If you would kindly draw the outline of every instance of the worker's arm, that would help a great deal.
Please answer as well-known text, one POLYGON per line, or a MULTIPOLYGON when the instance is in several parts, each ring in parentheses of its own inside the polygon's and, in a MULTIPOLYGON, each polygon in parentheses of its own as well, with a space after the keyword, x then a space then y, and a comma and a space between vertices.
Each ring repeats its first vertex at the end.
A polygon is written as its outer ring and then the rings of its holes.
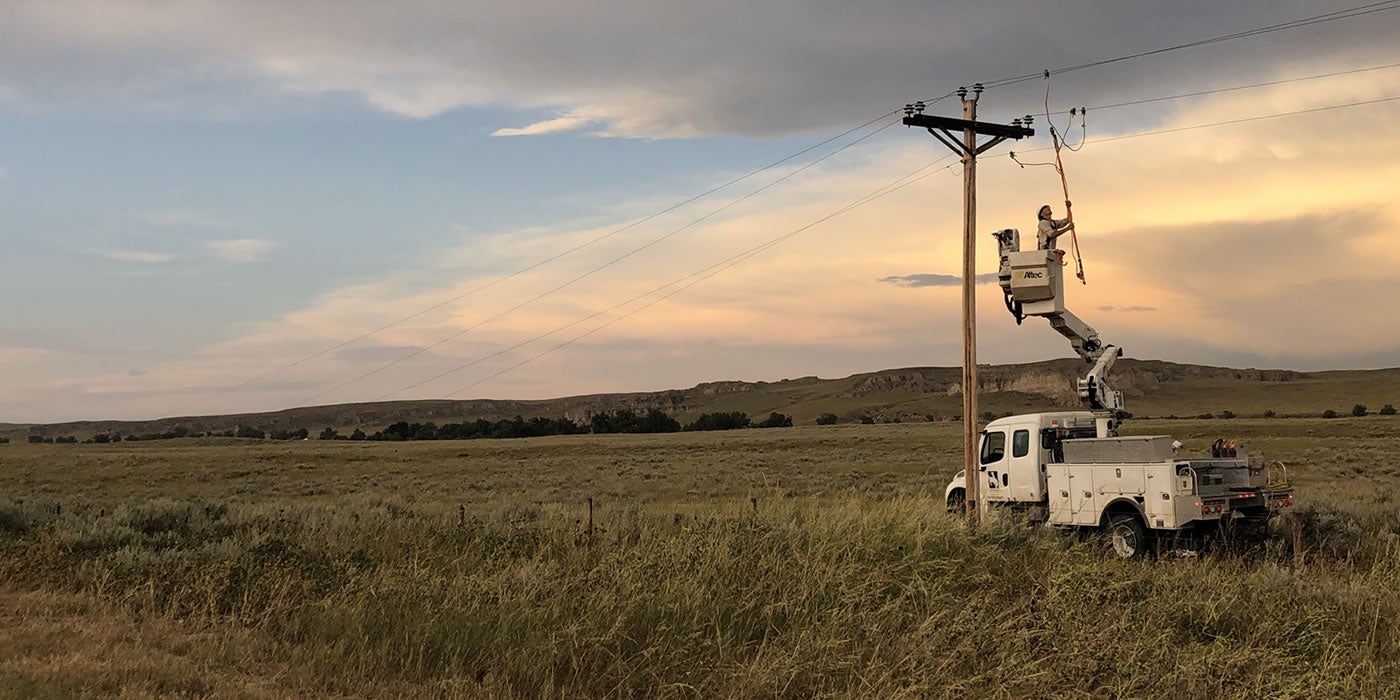
POLYGON ((1052 225, 1052 230, 1048 235, 1048 240, 1053 241, 1060 236, 1074 228, 1074 224, 1066 218, 1059 220, 1049 220, 1052 225))

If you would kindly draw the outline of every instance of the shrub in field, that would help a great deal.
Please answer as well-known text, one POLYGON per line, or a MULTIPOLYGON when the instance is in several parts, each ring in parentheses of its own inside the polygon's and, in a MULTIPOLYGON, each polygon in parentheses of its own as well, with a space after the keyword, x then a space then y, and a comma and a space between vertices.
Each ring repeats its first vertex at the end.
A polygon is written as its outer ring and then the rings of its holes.
POLYGON ((1337 411, 1331 409, 1327 409, 1322 413, 1322 418, 1327 419, 1332 419, 1338 417, 1337 411))
POLYGON ((1277 415, 1275 411, 1271 409, 1267 409, 1263 414, 1263 418, 1275 418, 1277 415))
POLYGON ((771 428, 792 427, 793 422, 791 417, 777 412, 772 412, 768 418, 754 425, 754 427, 761 428, 771 428))
POLYGON ((1204 413, 1197 416, 1198 419, 1213 419, 1215 418, 1214 414, 1210 413, 1204 413))
POLYGON ((836 414, 827 412, 820 415, 816 420, 816 425, 835 425, 838 421, 838 417, 836 414))
POLYGON ((1363 404, 1357 404, 1352 407, 1351 415, 1355 417, 1362 417, 1368 415, 1368 408, 1363 404))
POLYGON ((1236 415, 1233 411, 1227 410, 1223 410, 1220 414, 1220 418, 1225 419, 1232 419, 1236 417, 1236 415))
POLYGON ((591 431, 595 433, 662 433, 677 432, 683 429, 679 421, 662 411, 652 408, 645 415, 639 415, 631 410, 622 410, 614 412, 605 412, 593 415, 590 420, 591 431))
POLYGON ((742 412, 714 412, 700 415, 695 421, 685 426, 685 431, 700 431, 741 429, 750 427, 752 421, 747 414, 742 412))
POLYGON ((875 421, 873 417, 869 415, 863 415, 860 419, 861 424, 867 425, 871 425, 875 423, 875 421))
POLYGON ((1385 404, 1379 412, 1379 415, 1383 415, 1388 416, 1397 414, 1397 409, 1391 404, 1385 404))
POLYGON ((29 528, 29 518, 18 506, 11 504, 0 504, 0 533, 24 534, 29 528))

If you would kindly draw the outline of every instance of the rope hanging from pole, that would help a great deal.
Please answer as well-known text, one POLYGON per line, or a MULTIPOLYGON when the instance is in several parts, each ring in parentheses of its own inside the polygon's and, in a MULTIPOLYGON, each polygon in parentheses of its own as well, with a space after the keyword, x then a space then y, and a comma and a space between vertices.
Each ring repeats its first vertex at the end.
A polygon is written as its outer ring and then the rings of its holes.
MULTIPOLYGON (((1061 156, 1061 147, 1068 147, 1073 151, 1078 151, 1076 147, 1069 147, 1062 139, 1051 119, 1049 106, 1050 84, 1051 73, 1048 69, 1044 71, 1045 87, 1045 117, 1050 130, 1055 158, 1054 166, 1060 177, 1066 211, 1066 219, 1072 225, 1074 221, 1066 177, 1061 156)), ((1070 228, 1073 252, 1077 267, 1076 275, 1080 280, 1082 284, 1087 284, 1082 257, 1075 229, 1070 228)), ((1088 109, 1080 109, 1079 113, 1081 120, 1082 128, 1087 132, 1086 114, 1088 109)), ((1071 126, 1077 110, 1072 108, 1070 112, 1071 126)), ((1080 147, 1084 144, 1082 139, 1080 147)))

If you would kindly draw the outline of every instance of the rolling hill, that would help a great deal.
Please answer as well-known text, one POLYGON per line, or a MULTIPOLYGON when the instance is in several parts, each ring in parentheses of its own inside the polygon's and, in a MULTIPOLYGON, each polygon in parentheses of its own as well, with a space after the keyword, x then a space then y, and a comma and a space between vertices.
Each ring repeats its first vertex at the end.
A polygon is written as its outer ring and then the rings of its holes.
MULTIPOLYGON (((583 420, 601 411, 661 409, 685 421, 707 411, 742 411, 758 417, 774 411, 791 415, 797 423, 812 423, 821 413, 835 413, 842 422, 856 422, 867 416, 878 422, 946 420, 961 413, 959 367, 917 367, 864 373, 837 379, 806 377, 770 382, 717 381, 685 389, 632 393, 586 395, 543 400, 422 400, 316 406, 263 413, 165 418, 145 421, 88 421, 41 425, 0 424, 0 434, 22 441, 29 434, 89 436, 96 433, 148 434, 166 432, 180 425, 197 432, 231 430, 242 424, 269 431, 306 428, 315 433, 327 426, 346 431, 361 428, 371 431, 397 421, 447 423, 469 420, 543 416, 583 420)), ((1400 369, 1300 372, 1288 370, 1237 369, 1124 358, 1112 373, 1115 386, 1126 393, 1128 409, 1138 416, 1191 416, 1229 411, 1239 415, 1318 415, 1328 408, 1346 414, 1358 402, 1375 411, 1385 404, 1400 404, 1400 369)), ((1078 407, 1073 383, 1085 366, 1072 358, 1027 364, 984 366, 980 374, 980 411, 1002 413, 1078 407)))

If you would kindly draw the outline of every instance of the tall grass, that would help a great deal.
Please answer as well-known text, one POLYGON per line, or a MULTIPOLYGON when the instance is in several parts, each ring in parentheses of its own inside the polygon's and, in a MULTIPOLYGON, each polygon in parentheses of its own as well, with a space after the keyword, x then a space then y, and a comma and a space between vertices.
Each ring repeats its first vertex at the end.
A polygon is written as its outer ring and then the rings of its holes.
POLYGON ((517 505, 466 516, 450 505, 361 497, 330 505, 231 505, 171 499, 136 501, 113 508, 0 503, 0 579, 9 584, 94 594, 138 617, 176 618, 217 629, 252 631, 269 652, 318 668, 314 688, 329 694, 358 694, 369 684, 410 694, 541 697, 1100 696, 1390 697, 1400 685, 1400 542, 1400 519, 1392 512, 1308 511, 1308 569, 1290 571, 1291 554, 1279 541, 1250 551, 1212 550, 1200 556, 1127 563, 1106 556, 1101 545, 1005 519, 970 533, 933 499, 781 499, 699 507, 612 505, 601 510, 590 538, 581 508, 517 505))

